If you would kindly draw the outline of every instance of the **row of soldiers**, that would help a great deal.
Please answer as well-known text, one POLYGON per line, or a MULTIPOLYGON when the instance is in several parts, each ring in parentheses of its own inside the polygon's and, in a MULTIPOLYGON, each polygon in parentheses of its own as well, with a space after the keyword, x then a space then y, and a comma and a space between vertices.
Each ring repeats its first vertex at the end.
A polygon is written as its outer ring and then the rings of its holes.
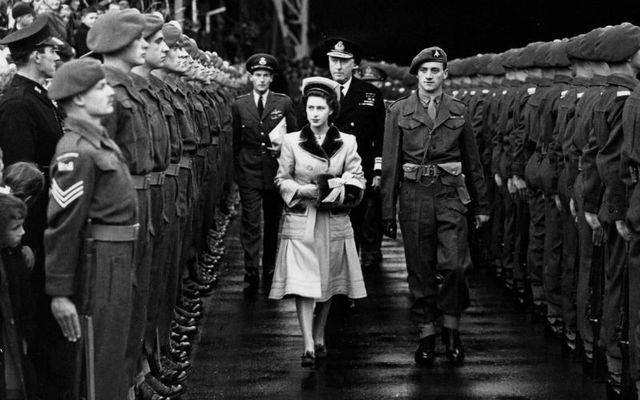
POLYGON ((46 173, 50 196, 41 196, 29 210, 24 241, 37 254, 31 289, 36 301, 35 321, 18 326, 18 335, 27 342, 18 365, 25 367, 10 374, 16 398, 78 398, 114 400, 137 397, 157 400, 178 397, 184 390, 183 383, 190 371, 189 352, 202 310, 202 298, 216 281, 215 271, 223 253, 224 211, 231 171, 232 145, 230 103, 247 82, 241 73, 215 54, 198 49, 196 42, 182 33, 181 25, 173 21, 166 23, 159 14, 142 14, 134 8, 103 15, 88 32, 87 44, 94 56, 59 64, 58 40, 52 36, 46 19, 40 17, 30 26, 5 37, 0 43, 8 47, 18 71, 0 101, 0 143, 6 165, 18 161, 33 161, 46 173), (28 373, 27 363, 35 368, 35 378, 28 373))
POLYGON ((640 192, 638 188, 639 142, 640 85, 636 75, 640 72, 640 27, 625 23, 596 29, 569 39, 534 43, 499 54, 487 54, 451 61, 449 92, 466 104, 481 156, 492 205, 492 224, 472 239, 478 260, 492 264, 507 288, 513 291, 520 304, 531 307, 535 315, 543 317, 549 331, 561 338, 566 348, 583 356, 585 370, 595 379, 606 379, 609 398, 635 398, 640 375, 640 326, 637 321, 640 310, 640 252, 640 192))

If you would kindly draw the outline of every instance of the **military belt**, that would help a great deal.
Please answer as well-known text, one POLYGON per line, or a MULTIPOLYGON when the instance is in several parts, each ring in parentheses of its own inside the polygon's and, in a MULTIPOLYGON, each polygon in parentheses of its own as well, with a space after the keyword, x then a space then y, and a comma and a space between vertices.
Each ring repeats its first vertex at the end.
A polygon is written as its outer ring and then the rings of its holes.
POLYGON ((164 172, 153 172, 149 174, 149 181, 150 185, 155 186, 159 186, 163 185, 164 181, 164 172))
POLYGON ((135 189, 140 190, 145 190, 149 189, 150 181, 149 177, 151 175, 147 174, 145 175, 133 175, 131 176, 134 184, 135 189))
POLYGON ((164 173, 168 176, 179 176, 179 174, 180 164, 176 163, 171 163, 167 168, 164 173))
POLYGON ((125 242, 134 241, 137 239, 139 228, 139 224, 137 223, 133 225, 113 225, 91 224, 91 236, 94 240, 112 242, 125 242))
POLYGON ((189 156, 182 156, 179 162, 180 167, 183 168, 191 170, 193 166, 193 158, 189 156))
POLYGON ((408 163, 403 164, 404 179, 408 181, 416 182, 421 181, 423 177, 436 177, 440 175, 440 170, 438 165, 434 164, 420 165, 408 163))

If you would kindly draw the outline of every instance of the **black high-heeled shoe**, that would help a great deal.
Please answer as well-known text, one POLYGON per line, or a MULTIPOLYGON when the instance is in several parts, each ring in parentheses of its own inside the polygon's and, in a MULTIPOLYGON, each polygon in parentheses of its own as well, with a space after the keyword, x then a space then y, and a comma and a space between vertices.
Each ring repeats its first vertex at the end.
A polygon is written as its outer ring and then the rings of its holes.
POLYGON ((315 364, 315 360, 316 358, 314 352, 308 350, 306 351, 305 351, 301 357, 301 366, 304 367, 313 367, 315 364))

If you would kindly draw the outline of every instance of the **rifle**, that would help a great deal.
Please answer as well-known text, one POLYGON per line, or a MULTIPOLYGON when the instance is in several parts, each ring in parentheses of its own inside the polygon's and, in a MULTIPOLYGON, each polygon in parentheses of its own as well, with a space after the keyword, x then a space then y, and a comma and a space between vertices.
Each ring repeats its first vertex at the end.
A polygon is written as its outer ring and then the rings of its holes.
POLYGON ((592 351, 591 379, 597 382, 606 382, 608 374, 606 356, 606 349, 599 345, 601 322, 603 311, 604 265, 604 243, 599 246, 593 246, 592 259, 589 281, 589 304, 587 310, 587 317, 591 325, 593 333, 593 353, 592 351))
POLYGON ((83 243, 81 257, 81 267, 79 272, 78 289, 78 297, 77 304, 81 328, 81 339, 78 344, 76 351, 76 398, 83 398, 87 400, 95 400, 96 396, 95 391, 95 348, 93 323, 92 314, 92 296, 94 291, 95 269, 95 254, 94 241, 91 235, 91 220, 88 220, 83 239, 83 243))

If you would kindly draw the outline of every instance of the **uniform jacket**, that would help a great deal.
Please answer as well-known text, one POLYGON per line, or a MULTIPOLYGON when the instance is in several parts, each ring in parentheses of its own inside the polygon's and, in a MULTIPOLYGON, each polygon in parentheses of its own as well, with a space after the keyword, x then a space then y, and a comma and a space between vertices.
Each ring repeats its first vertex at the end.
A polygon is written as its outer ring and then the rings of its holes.
POLYGON ((607 86, 604 90, 599 100, 594 106, 593 119, 593 128, 589 133, 589 141, 585 147, 581 158, 583 171, 584 193, 584 208, 586 212, 598 213, 603 199, 603 191, 606 187, 607 204, 602 216, 607 219, 610 217, 614 220, 623 220, 626 209, 625 187, 620 178, 620 159, 623 141, 622 122, 622 111, 625 103, 638 81, 634 77, 618 74, 607 75, 607 86))
MULTIPOLYGON (((40 169, 46 172, 55 150, 56 143, 62 136, 61 116, 56 106, 47 96, 47 91, 39 84, 20 75, 16 74, 0 100, 0 147, 3 153, 3 163, 7 165, 20 161, 35 162, 40 169)), ((40 196, 36 202, 31 208, 25 224, 26 233, 22 242, 38 252, 42 250, 42 234, 46 226, 46 211, 47 203, 46 196, 40 196)))
POLYGON ((182 144, 182 150, 184 155, 194 155, 197 150, 197 142, 195 130, 196 130, 194 120, 188 102, 187 95, 179 78, 175 75, 169 74, 165 82, 170 90, 171 96, 171 103, 174 107, 174 111, 182 144))
MULTIPOLYGON (((374 165, 377 157, 381 157, 384 131, 385 111, 384 101, 380 92, 375 86, 353 77, 348 91, 340 105, 340 112, 334 119, 333 123, 339 131, 355 135, 358 146, 358 153, 362 159, 362 165, 366 180, 370 183, 374 174, 374 165)), ((377 170, 381 169, 378 164, 377 170)))
MULTIPOLYGON (((621 172, 628 171, 630 167, 637 168, 640 164, 640 125, 640 84, 633 91, 626 102, 623 111, 623 130, 624 140, 622 148, 621 161, 621 172)), ((629 173, 622 173, 621 177, 627 189, 628 197, 628 207, 626 215, 626 220, 630 227, 636 232, 640 232, 640 185, 632 180, 632 175, 629 173)))
POLYGON ((279 167, 275 153, 267 148, 272 146, 268 134, 285 118, 287 132, 297 131, 297 123, 291 99, 286 95, 269 91, 262 115, 258 115, 258 110, 254 100, 253 92, 238 97, 232 104, 233 128, 233 149, 236 172, 236 182, 258 189, 274 189, 273 180, 279 167))
POLYGON ((106 80, 113 88, 115 92, 114 112, 103 119, 103 123, 110 137, 119 145, 132 175, 142 175, 150 173, 154 168, 153 153, 153 138, 151 129, 148 123, 145 103, 134 87, 132 78, 128 74, 108 66, 102 65, 106 80))
POLYGON ((403 163, 425 164, 439 164, 453 162, 461 162, 472 201, 471 206, 475 214, 489 214, 483 171, 471 124, 467 117, 466 106, 460 101, 447 95, 443 95, 435 122, 430 119, 425 108, 421 105, 417 92, 408 97, 397 101, 390 107, 386 118, 382 170, 382 219, 396 219, 396 202, 399 184, 402 179, 403 163), (431 137, 425 158, 424 153, 429 134, 431 137))
POLYGON ((87 122, 69 118, 65 127, 65 134, 57 146, 56 153, 51 165, 51 193, 48 210, 48 226, 45 232, 46 267, 46 293, 52 296, 72 296, 75 291, 75 276, 80 265, 83 234, 88 218, 95 224, 112 225, 134 225, 137 221, 138 197, 123 155, 116 143, 107 136, 105 130, 87 122))
POLYGON ((504 80, 501 92, 497 95, 499 96, 497 115, 498 114, 492 134, 492 162, 493 174, 498 174, 505 179, 509 177, 509 173, 507 159, 507 152, 510 147, 507 141, 507 131, 510 126, 509 122, 511 121, 517 94, 521 85, 521 81, 504 80))

